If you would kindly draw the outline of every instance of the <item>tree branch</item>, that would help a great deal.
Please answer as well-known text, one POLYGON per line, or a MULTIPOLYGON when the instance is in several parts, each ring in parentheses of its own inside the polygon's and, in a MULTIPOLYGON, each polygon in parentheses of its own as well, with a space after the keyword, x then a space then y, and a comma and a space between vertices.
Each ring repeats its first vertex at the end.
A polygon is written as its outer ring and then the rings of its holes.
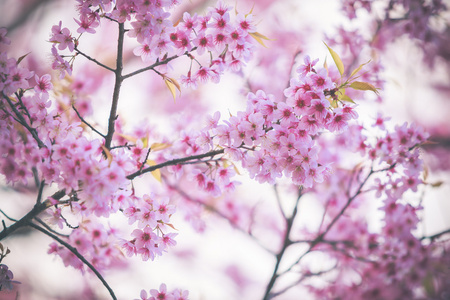
POLYGON ((18 122, 27 129, 36 141, 38 143, 38 147, 41 148, 45 148, 45 144, 41 141, 39 137, 36 129, 31 127, 27 123, 23 116, 22 115, 17 109, 8 96, 2 91, 2 94, 4 98, 8 103, 16 116, 18 118, 18 122))
POLYGON ((286 250, 292 243, 290 239, 290 235, 294 221, 298 211, 298 205, 300 200, 302 196, 302 188, 301 186, 292 214, 289 218, 285 218, 286 224, 286 229, 283 241, 283 246, 279 252, 276 256, 276 262, 272 276, 267 286, 263 299, 268 300, 273 297, 271 291, 276 281, 281 274, 278 274, 278 270, 282 259, 286 250))
POLYGON ((115 70, 101 63, 95 59, 89 56, 81 51, 75 46, 74 49, 76 52, 77 53, 81 55, 89 60, 94 62, 96 64, 110 71, 115 72, 115 70))
MULTIPOLYGON (((15 231, 20 228, 27 225, 30 221, 42 212, 48 208, 52 206, 50 200, 45 200, 47 201, 41 202, 37 201, 33 208, 23 217, 15 223, 10 226, 3 229, 0 233, 0 241, 7 237, 15 231)), ((58 200, 65 196, 65 190, 60 190, 51 196, 51 198, 58 200)))
MULTIPOLYGON (((122 76, 122 79, 126 79, 133 76, 149 70, 151 70, 158 66, 166 64, 175 59, 182 56, 176 55, 174 55, 162 61, 158 61, 151 65, 147 67, 140 69, 128 74, 122 76)), ((197 49, 197 46, 190 50, 193 51, 197 49)), ((183 55, 186 55, 190 52, 186 51, 183 55)))
POLYGON ((422 240, 428 239, 432 241, 448 233, 450 233, 450 229, 446 229, 448 230, 445 230, 436 234, 429 236, 424 236, 419 239, 422 240))
POLYGON ((226 220, 231 224, 233 228, 247 235, 254 241, 263 249, 273 255, 276 255, 271 250, 266 247, 253 235, 235 224, 230 218, 220 211, 215 208, 215 207, 201 201, 193 198, 186 193, 177 186, 171 184, 167 184, 167 186, 171 189, 175 191, 179 194, 185 199, 190 202, 198 204, 204 207, 209 211, 213 212, 214 213, 220 217, 226 220))
POLYGON ((84 120, 84 118, 83 118, 73 104, 72 107, 81 121, 86 125, 92 130, 96 133, 100 135, 101 137, 106 138, 106 135, 105 135, 101 133, 97 130, 94 127, 84 120))
POLYGON ((125 31, 123 23, 119 23, 119 32, 118 39, 117 54, 116 69, 114 70, 115 76, 115 84, 114 88, 112 101, 109 118, 108 127, 108 132, 105 139, 105 146, 108 151, 111 147, 111 144, 115 130, 115 121, 117 117, 117 111, 121 85, 124 77, 122 77, 123 65, 123 51, 124 37, 125 31))
POLYGON ((155 165, 149 167, 135 172, 127 176, 126 178, 131 180, 143 174, 154 171, 161 168, 168 166, 181 164, 192 160, 198 160, 207 157, 213 157, 219 154, 223 154, 225 149, 219 149, 221 150, 216 150, 208 152, 203 154, 190 156, 182 158, 172 160, 168 161, 155 165))
POLYGON ((312 251, 314 247, 323 241, 325 236, 344 213, 356 197, 362 193, 362 189, 367 181, 375 172, 372 168, 369 173, 366 177, 360 184, 353 196, 349 198, 344 206, 341 210, 333 219, 328 225, 325 230, 314 239, 311 243, 307 251, 302 254, 297 260, 297 261, 282 273, 280 275, 286 274, 296 265, 302 260, 304 256, 305 256, 312 251))
POLYGON ((107 289, 110 294, 112 298, 112 299, 117 300, 117 299, 113 291, 106 281, 94 266, 90 263, 79 253, 77 249, 71 246, 71 245, 64 241, 56 235, 35 224, 30 221, 27 221, 27 225, 34 228, 52 238, 61 244, 74 254, 78 258, 87 266, 91 269, 94 273, 100 280, 107 289))

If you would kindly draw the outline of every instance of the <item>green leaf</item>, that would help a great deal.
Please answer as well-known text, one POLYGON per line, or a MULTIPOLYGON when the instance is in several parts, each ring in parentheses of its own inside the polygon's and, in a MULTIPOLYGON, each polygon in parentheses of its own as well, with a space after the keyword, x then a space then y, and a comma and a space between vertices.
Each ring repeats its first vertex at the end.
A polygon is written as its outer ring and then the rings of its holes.
POLYGON ((270 40, 270 39, 263 35, 257 32, 252 32, 254 33, 249 33, 249 35, 250 35, 260 44, 264 47, 267 48, 264 43, 263 40, 270 40))
POLYGON ((161 143, 153 143, 150 147, 153 152, 163 150, 172 146, 171 144, 161 143))
POLYGON ((324 43, 328 49, 336 65, 341 76, 344 74, 344 69, 345 71, 344 65, 338 54, 332 49, 324 42, 324 43))
POLYGON ((363 82, 355 81, 350 84, 351 89, 352 88, 358 90, 368 91, 372 91, 377 94, 378 94, 378 89, 371 84, 366 82, 363 82))
POLYGON ((370 60, 367 62, 362 64, 354 70, 351 72, 353 73, 351 73, 349 78, 350 78, 358 73, 363 67, 364 66, 370 62, 372 60, 370 60))
POLYGON ((355 104, 356 104, 349 96, 345 95, 343 95, 340 99, 341 101, 348 102, 355 104))

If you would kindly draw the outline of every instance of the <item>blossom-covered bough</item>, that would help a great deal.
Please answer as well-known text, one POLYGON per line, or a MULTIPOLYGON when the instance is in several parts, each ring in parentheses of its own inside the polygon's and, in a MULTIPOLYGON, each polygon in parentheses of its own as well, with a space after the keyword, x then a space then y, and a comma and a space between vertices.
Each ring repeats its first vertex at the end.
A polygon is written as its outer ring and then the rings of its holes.
MULTIPOLYGON (((218 83, 226 72, 240 73, 268 39, 257 31, 252 11, 243 13, 221 1, 201 14, 184 12, 178 21, 171 18, 180 3, 176 0, 142 1, 80 1, 76 3, 78 30, 73 31, 60 22, 51 28, 51 49, 53 74, 37 74, 22 66, 28 55, 13 59, 8 52, 0 52, 0 149, 0 171, 7 186, 26 186, 36 193, 34 205, 26 215, 16 219, 1 209, 3 224, 0 240, 13 236, 18 228, 30 227, 52 238, 48 253, 59 256, 65 265, 93 273, 102 282, 112 299, 117 299, 113 289, 104 278, 104 271, 125 265, 126 257, 139 256, 143 261, 154 260, 176 245, 175 237, 184 231, 172 222, 172 215, 180 213, 200 232, 205 228, 203 212, 210 211, 229 222, 275 258, 273 272, 255 295, 255 299, 270 299, 296 292, 308 293, 318 299, 412 299, 449 291, 445 284, 450 275, 447 265, 450 259, 445 252, 449 242, 440 240, 449 230, 430 236, 419 236, 416 231, 420 221, 423 200, 411 201, 408 196, 430 186, 420 155, 420 148, 427 143, 428 135, 419 127, 407 123, 387 129, 384 116, 380 115, 372 125, 360 120, 357 103, 366 91, 380 97, 378 75, 368 62, 349 68, 335 51, 326 45, 335 65, 319 65, 318 60, 305 55, 301 64, 292 65, 294 73, 287 88, 275 95, 259 90, 250 90, 246 96, 246 108, 223 119, 219 112, 205 118, 207 125, 202 128, 195 123, 173 128, 173 134, 164 134, 145 126, 128 129, 121 118, 119 104, 124 98, 122 88, 124 83, 147 71, 155 73, 175 99, 182 90, 196 89, 208 82, 218 83), (77 77, 76 64, 84 59, 113 80, 106 127, 94 123, 87 84, 77 77), (259 183, 272 185, 276 196, 277 216, 281 223, 257 220, 257 206, 237 197, 238 175, 243 172, 259 183), (116 27, 114 64, 103 62, 102 56, 83 52, 83 37, 112 24, 116 27), (317 224, 312 226, 304 220, 308 213, 299 209, 303 200, 315 202, 322 209, 317 224), (382 225, 374 229, 366 218, 369 203, 375 201, 380 204, 382 225), (127 58, 131 54, 141 58, 140 68, 127 72, 127 58), (125 217, 129 226, 120 229, 107 221, 118 215, 125 217), (135 182, 146 178, 159 184, 142 187, 135 182), (276 233, 275 242, 267 243, 263 237, 268 232, 276 233), (317 254, 327 264, 316 267, 317 254)), ((141 290, 140 299, 188 299, 188 291, 180 289, 169 290, 163 282, 159 289, 141 290)), ((1 264, 0 290, 12 289, 17 283, 7 265, 1 264)), ((0 42, 10 44, 5 31, 1 29, 0 42)), ((1 244, 0 262, 10 252, 1 244)))

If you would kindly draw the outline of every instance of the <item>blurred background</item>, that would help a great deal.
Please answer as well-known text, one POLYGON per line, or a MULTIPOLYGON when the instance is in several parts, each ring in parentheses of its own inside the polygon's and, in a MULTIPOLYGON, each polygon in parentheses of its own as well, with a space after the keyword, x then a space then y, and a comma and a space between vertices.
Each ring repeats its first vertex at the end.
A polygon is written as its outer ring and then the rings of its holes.
MULTIPOLYGON (((223 117, 245 109, 245 92, 261 89, 280 98, 292 75, 293 65, 301 63, 305 53, 320 60, 321 65, 328 53, 322 42, 334 44, 333 48, 345 59, 350 59, 339 29, 357 30, 367 39, 376 32, 377 11, 358 11, 357 18, 350 21, 343 13, 340 1, 330 0, 272 0, 250 1, 228 1, 244 13, 253 8, 258 31, 271 39, 256 53, 253 61, 239 74, 228 74, 222 78, 220 84, 207 84, 194 91, 183 89, 180 97, 175 102, 159 76, 149 73, 143 73, 123 86, 120 114, 130 128, 148 121, 162 133, 168 133, 190 122, 191 126, 201 128, 205 116, 219 110, 223 117)), ((441 52, 423 46, 423 42, 408 36, 398 36, 381 48, 363 48, 360 54, 361 63, 373 59, 384 67, 379 76, 384 82, 383 101, 369 97, 359 104, 360 116, 372 123, 378 112, 384 112, 394 124, 413 121, 422 126, 431 134, 431 143, 424 148, 423 157, 430 172, 429 183, 444 183, 423 193, 423 233, 428 236, 450 227, 450 188, 448 184, 450 165, 450 55, 443 48, 441 52)), ((143 262, 138 258, 132 258, 129 269, 108 271, 104 276, 115 291, 119 299, 137 299, 141 289, 158 288, 163 281, 170 290, 177 287, 190 290, 191 299, 260 299, 273 270, 274 258, 250 238, 211 212, 205 215, 206 229, 201 233, 188 226, 184 218, 176 215, 173 223, 178 230, 177 246, 153 262, 143 262)), ((88 295, 93 299, 109 299, 108 295, 96 277, 65 267, 59 258, 47 254, 50 239, 36 231, 22 230, 2 243, 12 251, 5 260, 19 282, 20 299, 79 299, 88 295)), ((22 63, 40 76, 52 72, 49 40, 51 27, 60 21, 74 32, 76 31, 74 1, 62 0, 1 0, 0 5, 0 27, 7 27, 10 40, 9 55, 16 58, 30 53, 22 63)), ((91 122, 105 128, 113 78, 102 70, 81 58, 76 58, 73 87, 80 81, 92 110, 91 122)), ((98 57, 107 65, 114 65, 115 29, 104 22, 99 30, 101 34, 83 36, 81 46, 84 51, 98 57)), ((0 207, 12 217, 21 218, 34 204, 35 191, 20 187, 9 187, 1 182, 0 207)), ((258 207, 262 217, 277 208, 272 186, 258 184, 239 176, 244 183, 238 189, 239 196, 258 207)), ((201 13, 210 5, 215 5, 215 1, 188 0, 172 15, 174 20, 180 19, 183 10, 201 13)), ((444 14, 430 25, 448 39, 449 14, 444 14)), ((134 57, 132 50, 136 45, 131 42, 126 50, 126 68, 131 71, 141 64, 140 58, 134 57)), ((182 61, 173 64, 170 73, 175 78, 187 70, 182 61)), ((311 211, 311 223, 319 214, 313 203, 306 203, 302 209, 311 211)), ((0 299, 16 299, 17 289, 10 292, 0 292, 0 299)), ((279 299, 293 299, 300 291, 293 290, 279 299)), ((379 1, 379 16, 383 11, 385 1, 379 1)), ((271 246, 271 236, 274 232, 268 234, 265 245, 271 246)), ((126 222, 118 217, 115 224, 126 222)), ((274 228, 278 224, 265 224, 274 228)), ((148 184, 143 180, 137 184, 148 184)))

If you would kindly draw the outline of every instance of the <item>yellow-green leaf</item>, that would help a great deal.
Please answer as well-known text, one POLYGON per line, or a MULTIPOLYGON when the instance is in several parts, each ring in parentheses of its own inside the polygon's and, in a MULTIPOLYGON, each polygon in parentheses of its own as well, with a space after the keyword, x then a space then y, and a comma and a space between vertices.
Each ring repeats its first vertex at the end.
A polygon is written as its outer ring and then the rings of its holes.
POLYGON ((161 143, 153 143, 150 147, 152 151, 158 151, 171 147, 171 144, 161 143))
POLYGON ((164 80, 166 85, 170 91, 175 101, 176 99, 176 91, 178 88, 178 90, 181 94, 181 89, 179 84, 178 83, 175 79, 164 76, 164 80))
POLYGON ((148 137, 145 137, 141 138, 141 140, 143 144, 143 148, 147 148, 148 146, 148 137))
POLYGON ((352 72, 350 75, 350 78, 358 73, 363 67, 364 66, 370 62, 370 60, 367 62, 362 64, 354 70, 352 72))
POLYGON ((324 42, 324 43, 328 49, 336 65, 341 76, 344 74, 344 69, 345 71, 344 65, 338 54, 332 49, 324 42))
POLYGON ((173 224, 169 223, 166 223, 164 224, 172 228, 173 229, 178 231, 179 230, 175 228, 173 224))
POLYGON ((257 32, 252 32, 254 33, 249 33, 258 43, 262 45, 262 46, 267 48, 264 43, 263 40, 270 40, 270 39, 263 35, 257 32))
POLYGON ((136 143, 136 141, 139 140, 135 137, 128 135, 127 135, 120 133, 114 133, 117 135, 125 139, 134 143, 136 143))
POLYGON ((341 101, 350 102, 354 104, 356 104, 349 96, 345 95, 343 95, 340 99, 341 101))
POLYGON ((377 94, 378 94, 378 89, 371 84, 366 82, 363 82, 355 81, 350 84, 351 89, 352 88, 358 90, 368 91, 372 91, 377 94))
MULTIPOLYGON (((158 170, 151 171, 151 173, 154 178, 160 182, 162 182, 160 169, 156 169, 158 170)), ((156 165, 156 162, 153 160, 147 160, 146 163, 147 165, 152 166, 156 165)))
POLYGON ((246 17, 251 14, 252 14, 255 4, 254 2, 253 5, 249 13, 244 16, 246 17))
POLYGON ((110 166, 112 162, 113 158, 109 150, 103 145, 101 145, 101 147, 107 158, 109 163, 108 166, 110 166))
POLYGON ((428 178, 429 173, 429 169, 428 169, 427 165, 424 165, 423 170, 423 177, 425 182, 428 178))

